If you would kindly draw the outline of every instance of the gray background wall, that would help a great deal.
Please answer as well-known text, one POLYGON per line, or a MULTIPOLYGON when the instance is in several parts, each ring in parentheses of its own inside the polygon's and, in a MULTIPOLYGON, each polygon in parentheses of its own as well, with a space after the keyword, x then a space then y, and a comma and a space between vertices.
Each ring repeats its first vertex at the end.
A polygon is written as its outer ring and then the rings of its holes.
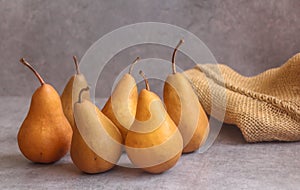
MULTIPOLYGON (((296 0, 210 0, 168 0, 164 1, 158 0, 151 1, 147 0, 118 0, 114 1, 96 0, 62 0, 58 1, 42 0, 0 0, 0 61, 1 65, 0 74, 0 96, 30 96, 37 87, 38 82, 30 71, 17 62, 23 56, 34 65, 47 82, 51 83, 61 92, 67 80, 74 72, 74 67, 72 61, 72 55, 82 57, 91 44, 105 34, 121 26, 138 22, 150 21, 170 23, 184 28, 195 34, 204 41, 216 57, 218 62, 228 65, 243 75, 252 76, 269 68, 280 66, 290 57, 300 51, 300 1, 296 0)), ((126 66, 137 56, 170 59, 172 50, 164 47, 156 46, 131 47, 116 56, 105 69, 106 76, 115 77, 122 68, 126 66)), ((102 97, 107 96, 113 83, 109 80, 98 83, 96 95, 102 97)), ((192 64, 182 64, 183 68, 190 68, 192 64)), ((159 87, 159 82, 153 81, 152 85, 159 87)), ((181 61, 186 62, 182 56, 181 61)))

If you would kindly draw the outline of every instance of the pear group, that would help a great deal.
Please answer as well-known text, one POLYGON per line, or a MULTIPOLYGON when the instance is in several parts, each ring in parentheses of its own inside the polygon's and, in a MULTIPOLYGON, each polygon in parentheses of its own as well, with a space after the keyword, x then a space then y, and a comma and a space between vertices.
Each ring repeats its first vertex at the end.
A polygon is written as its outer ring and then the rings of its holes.
POLYGON ((21 62, 35 74, 41 85, 33 94, 29 111, 18 132, 18 143, 20 150, 26 158, 37 163, 52 163, 59 160, 70 150, 70 156, 73 163, 80 171, 90 174, 102 173, 110 170, 118 163, 124 149, 134 166, 152 174, 160 174, 174 167, 183 153, 190 153, 199 149, 205 142, 208 137, 210 129, 207 117, 188 79, 181 73, 176 73, 175 57, 177 50, 184 40, 181 40, 174 50, 172 58, 172 67, 173 73, 166 78, 163 90, 163 102, 157 94, 150 90, 149 82, 143 71, 139 72, 145 83, 145 87, 139 94, 135 79, 132 75, 133 67, 140 58, 136 58, 129 67, 129 71, 119 81, 101 111, 91 100, 88 83, 84 75, 80 73, 78 61, 74 55, 73 59, 75 64, 76 72, 68 81, 61 95, 49 84, 46 84, 40 75, 29 63, 21 58, 21 62))

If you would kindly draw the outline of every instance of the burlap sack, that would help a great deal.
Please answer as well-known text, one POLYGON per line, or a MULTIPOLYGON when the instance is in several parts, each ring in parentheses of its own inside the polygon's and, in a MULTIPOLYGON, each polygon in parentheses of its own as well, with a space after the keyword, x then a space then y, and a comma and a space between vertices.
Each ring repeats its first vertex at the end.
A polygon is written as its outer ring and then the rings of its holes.
POLYGON ((203 107, 208 114, 222 121, 221 113, 225 110, 225 117, 224 122, 230 124, 234 124, 238 126, 247 142, 276 141, 300 141, 300 53, 290 59, 281 67, 268 70, 254 77, 245 77, 240 75, 225 65, 219 64, 200 64, 190 70, 184 72, 190 80, 193 87, 203 107), (217 107, 217 111, 212 112, 212 104, 217 107), (220 101, 225 99, 225 105, 220 101))

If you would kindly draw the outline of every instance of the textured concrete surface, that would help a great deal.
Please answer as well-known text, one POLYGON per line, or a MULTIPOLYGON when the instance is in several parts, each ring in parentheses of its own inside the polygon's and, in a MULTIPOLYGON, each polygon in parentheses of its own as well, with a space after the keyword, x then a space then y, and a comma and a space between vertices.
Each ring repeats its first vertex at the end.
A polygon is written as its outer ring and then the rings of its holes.
MULTIPOLYGON (((243 0, 168 0, 164 1, 158 0, 151 1, 145 0, 117 1, 93 0, 62 0, 58 1, 42 0, 0 0, 0 61, 1 65, 0 74, 0 95, 30 96, 38 83, 32 74, 18 63, 19 57, 24 56, 32 63, 46 80, 61 91, 69 76, 74 73, 71 56, 76 55, 80 58, 91 44, 105 34, 119 27, 129 24, 148 21, 163 22, 177 25, 191 31, 207 44, 220 63, 225 63, 244 75, 253 75, 272 67, 279 66, 290 57, 300 50, 300 40, 298 36, 300 28, 300 0, 255 0, 251 1, 243 0)), ((140 46, 127 49, 116 56, 105 70, 107 75, 103 76, 98 84, 96 96, 104 97, 109 94, 113 79, 123 67, 128 65, 136 56, 170 59, 172 49, 156 46, 140 46)), ((184 63, 189 61, 183 59, 181 67, 185 68, 192 67, 184 63)))
POLYGON ((153 175, 145 173, 138 169, 133 169, 116 166, 113 170, 102 174, 94 175, 82 174, 73 164, 68 154, 62 160, 52 165, 48 165, 32 164, 22 156, 18 148, 16 136, 19 128, 26 114, 29 105, 30 99, 17 97, 0 97, 0 104, 3 108, 0 113, 0 189, 97 189, 210 189, 299 189, 300 183, 300 143, 270 143, 248 144, 244 141, 240 132, 236 127, 225 125, 222 130, 217 140, 209 150, 202 154, 195 153, 182 156, 176 166, 167 172, 161 175, 153 175))

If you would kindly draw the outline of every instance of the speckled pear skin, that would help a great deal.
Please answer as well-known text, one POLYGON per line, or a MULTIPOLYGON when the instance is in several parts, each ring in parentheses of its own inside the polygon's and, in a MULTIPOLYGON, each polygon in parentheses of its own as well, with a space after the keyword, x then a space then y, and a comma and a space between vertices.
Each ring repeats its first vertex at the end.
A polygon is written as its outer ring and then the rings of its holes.
POLYGON ((70 147, 72 134, 72 129, 70 125, 63 112, 63 111, 59 95, 56 91, 51 85, 47 84, 43 84, 35 91, 32 97, 30 106, 29 111, 23 123, 22 124, 18 133, 18 144, 21 151, 26 158, 34 162, 39 163, 52 163, 59 160, 61 158, 68 152, 70 147))
POLYGON ((136 119, 129 131, 128 131, 125 143, 128 156, 134 165, 142 169, 147 172, 156 174, 161 173, 175 166, 181 155, 183 146, 183 141, 180 132, 165 110, 163 104, 158 96, 154 93, 145 89, 140 92, 138 100, 136 119))
POLYGON ((71 152, 71 158, 73 162, 76 166, 80 170, 86 173, 92 174, 105 172, 113 168, 118 161, 121 155, 122 137, 119 131, 116 127, 94 104, 88 100, 85 99, 81 102, 77 102, 74 106, 75 126, 73 135, 72 139, 71 152))
POLYGON ((163 94, 167 112, 178 127, 183 137, 184 145, 183 153, 189 153, 194 151, 198 149, 203 145, 206 140, 209 133, 209 125, 207 116, 202 107, 200 103, 189 82, 183 74, 179 73, 175 73, 168 76, 165 82, 163 94))
MULTIPOLYGON (((78 99, 79 93, 81 89, 86 87, 87 86, 88 86, 87 82, 83 74, 74 74, 69 80, 65 87, 61 96, 61 100, 64 113, 70 124, 73 130, 75 126, 74 115, 73 107, 76 102, 78 99)), ((82 95, 83 99, 85 99, 90 100, 90 96, 89 91, 85 91, 82 95)))
POLYGON ((124 139, 125 139, 128 131, 134 120, 136 112, 138 97, 138 92, 135 79, 129 74, 125 74, 120 80, 117 85, 108 101, 106 103, 102 110, 103 113, 114 123, 121 133, 123 138, 124 139))

